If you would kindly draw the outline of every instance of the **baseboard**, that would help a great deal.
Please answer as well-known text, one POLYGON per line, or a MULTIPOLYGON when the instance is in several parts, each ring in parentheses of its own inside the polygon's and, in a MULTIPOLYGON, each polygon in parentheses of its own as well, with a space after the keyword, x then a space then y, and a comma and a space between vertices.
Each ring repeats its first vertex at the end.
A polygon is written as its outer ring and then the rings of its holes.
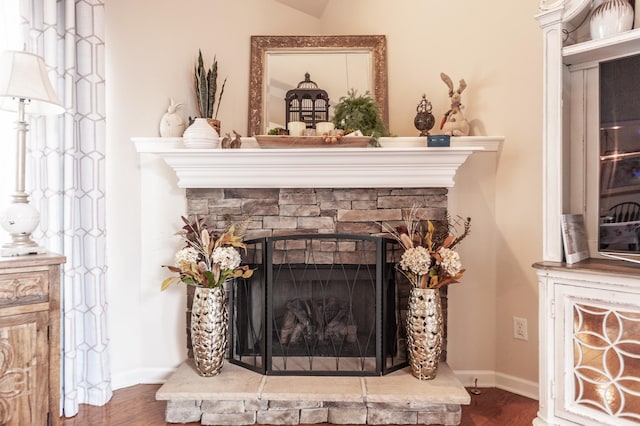
POLYGON ((130 371, 123 373, 112 374, 112 389, 115 390, 141 384, 159 384, 164 383, 167 379, 176 369, 165 368, 163 369, 148 369, 139 369, 130 371))
POLYGON ((539 400, 539 388, 538 383, 502 373, 496 373, 496 387, 510 392, 536 400, 539 400))
POLYGON ((471 387, 476 386, 476 378, 478 387, 494 387, 508 391, 532 399, 538 400, 538 384, 521 378, 506 374, 488 370, 454 370, 455 375, 462 383, 466 387, 471 387))

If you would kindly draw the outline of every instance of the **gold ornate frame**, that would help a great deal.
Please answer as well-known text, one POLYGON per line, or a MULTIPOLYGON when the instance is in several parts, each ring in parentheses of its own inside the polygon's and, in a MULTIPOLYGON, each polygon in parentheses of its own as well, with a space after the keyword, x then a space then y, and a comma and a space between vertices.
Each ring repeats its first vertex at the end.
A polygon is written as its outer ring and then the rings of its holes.
POLYGON ((249 85, 249 120, 248 135, 254 135, 263 133, 264 107, 263 103, 264 89, 264 71, 266 52, 274 50, 311 49, 324 50, 331 50, 368 49, 372 52, 373 67, 373 74, 372 79, 373 87, 372 94, 379 105, 383 121, 388 129, 388 88, 386 39, 385 35, 351 35, 339 36, 334 35, 330 36, 251 36, 250 80, 249 85))

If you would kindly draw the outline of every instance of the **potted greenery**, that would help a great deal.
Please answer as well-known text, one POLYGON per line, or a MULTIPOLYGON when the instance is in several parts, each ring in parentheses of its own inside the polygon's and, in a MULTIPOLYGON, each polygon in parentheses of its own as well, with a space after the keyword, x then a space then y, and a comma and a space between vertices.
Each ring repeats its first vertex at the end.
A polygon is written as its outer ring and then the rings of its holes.
POLYGON ((379 147, 378 138, 382 136, 390 136, 382 119, 379 106, 375 100, 368 91, 363 95, 358 95, 355 89, 351 89, 348 93, 348 95, 341 98, 334 108, 334 113, 333 122, 336 128, 344 129, 346 134, 359 129, 363 134, 367 136, 371 135, 371 145, 379 147))
POLYGON ((217 100, 216 97, 218 86, 217 82, 218 72, 218 64, 215 56, 210 70, 205 68, 201 50, 199 50, 198 60, 194 70, 196 103, 200 117, 207 119, 220 135, 220 122, 217 118, 221 100, 223 94, 227 79, 223 81, 217 100))

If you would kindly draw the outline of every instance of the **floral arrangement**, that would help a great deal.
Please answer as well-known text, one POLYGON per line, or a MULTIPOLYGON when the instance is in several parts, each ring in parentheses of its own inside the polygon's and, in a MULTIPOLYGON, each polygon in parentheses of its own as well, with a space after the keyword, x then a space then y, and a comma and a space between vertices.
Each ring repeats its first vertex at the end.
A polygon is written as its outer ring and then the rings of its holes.
POLYGON ((400 244, 404 250, 398 268, 407 278, 413 287, 428 289, 436 289, 457 282, 463 275, 465 271, 462 266, 459 254, 454 249, 470 232, 470 218, 453 222, 447 215, 447 225, 445 231, 437 233, 432 221, 426 221, 426 231, 424 227, 424 220, 417 215, 418 211, 414 206, 405 219, 405 225, 394 228, 383 224, 383 229, 394 237, 400 244), (459 236, 455 236, 455 230, 461 225, 463 229, 459 236))
POLYGON ((193 222, 184 217, 181 218, 185 224, 179 234, 186 243, 186 247, 178 251, 175 256, 175 266, 165 265, 169 270, 178 274, 178 276, 169 277, 162 282, 161 290, 165 290, 174 282, 181 281, 186 284, 211 288, 220 287, 227 279, 240 277, 247 278, 252 277, 253 271, 247 265, 241 266, 241 256, 238 249, 246 250, 246 246, 243 241, 243 236, 248 219, 243 220, 239 226, 233 225, 227 216, 225 230, 218 236, 212 227, 207 226, 205 217, 196 217, 193 222))

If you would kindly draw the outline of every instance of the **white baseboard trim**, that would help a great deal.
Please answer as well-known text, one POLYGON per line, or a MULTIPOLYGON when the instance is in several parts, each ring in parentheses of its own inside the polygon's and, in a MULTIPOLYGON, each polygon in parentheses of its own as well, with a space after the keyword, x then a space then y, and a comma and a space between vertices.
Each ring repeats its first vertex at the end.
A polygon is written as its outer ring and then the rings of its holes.
POLYGON ((496 373, 496 387, 510 392, 536 400, 539 400, 539 390, 538 383, 502 373, 496 373))
POLYGON ((115 390, 141 384, 163 384, 175 370, 171 368, 155 369, 148 368, 146 369, 139 369, 130 371, 123 373, 112 374, 112 389, 115 390))
POLYGON ((455 375, 462 383, 466 387, 471 387, 475 386, 475 381, 477 378, 477 387, 494 387, 508 391, 532 399, 538 400, 538 383, 523 379, 510 375, 489 370, 454 370, 455 375))

